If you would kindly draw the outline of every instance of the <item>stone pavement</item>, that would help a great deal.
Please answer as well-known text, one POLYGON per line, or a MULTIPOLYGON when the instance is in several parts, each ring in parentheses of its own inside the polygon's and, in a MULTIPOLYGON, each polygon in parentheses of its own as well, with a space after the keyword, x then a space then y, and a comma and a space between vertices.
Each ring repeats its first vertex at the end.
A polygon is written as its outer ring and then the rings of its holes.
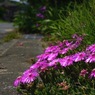
POLYGON ((13 23, 9 23, 5 22, 4 23, 0 23, 0 35, 2 33, 3 34, 7 32, 9 32, 13 30, 14 28, 13 23))
POLYGON ((2 36, 4 36, 9 32, 14 30, 14 28, 13 23, 9 23, 3 22, 5 23, 0 23, 0 39, 4 37, 2 36))
POLYGON ((0 95, 20 95, 18 94, 17 94, 16 89, 13 85, 14 80, 20 75, 27 69, 29 68, 31 64, 28 63, 27 60, 38 55, 39 53, 40 55, 43 51, 41 40, 42 36, 36 34, 33 34, 29 35, 23 35, 23 37, 19 39, 13 40, 7 43, 1 44, 0 45, 0 55, 1 53, 0 60, 0 95))

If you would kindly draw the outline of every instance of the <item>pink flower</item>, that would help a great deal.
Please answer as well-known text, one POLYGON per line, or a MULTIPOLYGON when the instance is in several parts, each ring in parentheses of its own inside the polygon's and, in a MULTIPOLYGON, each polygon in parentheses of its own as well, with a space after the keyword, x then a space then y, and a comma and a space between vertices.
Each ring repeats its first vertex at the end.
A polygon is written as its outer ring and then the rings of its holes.
POLYGON ((87 71, 87 70, 83 69, 82 71, 81 69, 80 76, 86 77, 84 76, 89 73, 87 71))
POLYGON ((40 11, 45 12, 46 10, 46 6, 44 6, 40 8, 40 11))
POLYGON ((73 34, 72 37, 73 38, 78 38, 78 35, 77 34, 73 34))
POLYGON ((77 48, 80 44, 79 40, 78 42, 77 40, 76 42, 72 44, 69 48, 71 50, 73 50, 77 48))
POLYGON ((69 48, 65 48, 59 51, 61 52, 58 53, 62 54, 66 54, 68 52, 69 48))
POLYGON ((91 45, 90 46, 85 49, 88 50, 92 52, 95 52, 95 44, 91 45))
POLYGON ((40 71, 47 69, 48 68, 48 64, 47 61, 42 61, 40 64, 39 70, 42 70, 40 71))
POLYGON ((36 16, 43 19, 44 17, 45 16, 41 13, 37 13, 39 14, 36 14, 36 16))
POLYGON ((28 69, 25 71, 24 71, 23 75, 26 75, 35 71, 37 70, 33 68, 34 69, 31 68, 29 69, 28 69))
POLYGON ((33 72, 29 73, 31 72, 28 73, 27 71, 27 75, 25 72, 22 76, 22 81, 20 82, 24 83, 28 83, 32 82, 39 76, 38 72, 34 71, 33 72))
POLYGON ((17 78, 14 82, 14 86, 16 87, 20 85, 22 77, 20 76, 18 77, 17 78))
POLYGON ((59 61, 59 59, 54 59, 56 60, 51 61, 49 64, 50 67, 55 66, 56 66, 59 61))
POLYGON ((84 52, 79 52, 81 53, 77 53, 73 56, 73 60, 76 62, 80 61, 85 59, 86 53, 84 52))
POLYGON ((69 66, 73 64, 73 60, 71 56, 65 56, 67 57, 61 58, 59 60, 60 65, 64 67, 69 66))
POLYGON ((37 70, 39 67, 39 63, 36 62, 36 63, 31 66, 30 65, 30 69, 32 69, 37 70))
POLYGON ((68 47, 72 45, 73 41, 69 42, 67 39, 65 42, 66 47, 67 46, 68 47))
POLYGON ((48 66, 48 64, 46 60, 42 60, 44 61, 38 61, 30 67, 30 69, 39 70, 44 69, 42 68, 47 68, 48 66))
POLYGON ((60 49, 58 47, 60 46, 54 45, 56 46, 51 46, 47 48, 46 47, 45 53, 49 53, 54 52, 58 49, 60 49))
POLYGON ((49 53, 45 53, 37 56, 38 60, 39 61, 40 61, 44 60, 48 58, 50 54, 49 53))
POLYGON ((72 45, 73 41, 69 42, 68 40, 64 40, 63 42, 59 42, 58 45, 61 49, 63 49, 68 47, 72 45))
POLYGON ((95 78, 95 68, 91 71, 90 78, 94 78, 93 77, 95 78))
POLYGON ((58 46, 61 48, 64 48, 65 44, 64 42, 58 42, 58 46))
POLYGON ((89 63, 94 62, 95 62, 95 54, 93 54, 95 53, 91 54, 87 57, 85 61, 86 63, 91 62, 89 63))
POLYGON ((71 37, 77 39, 77 41, 82 41, 83 37, 83 36, 84 35, 80 36, 76 34, 75 34, 71 37))
POLYGON ((47 60, 50 61, 54 60, 58 55, 58 53, 51 53, 48 58, 47 60))

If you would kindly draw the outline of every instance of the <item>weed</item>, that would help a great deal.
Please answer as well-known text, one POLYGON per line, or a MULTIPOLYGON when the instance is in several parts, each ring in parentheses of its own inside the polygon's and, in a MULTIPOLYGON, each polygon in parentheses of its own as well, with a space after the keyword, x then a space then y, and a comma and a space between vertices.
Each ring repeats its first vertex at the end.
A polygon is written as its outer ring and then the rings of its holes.
POLYGON ((12 32, 8 33, 3 39, 3 42, 7 42, 13 39, 17 39, 21 37, 21 34, 17 32, 12 32))

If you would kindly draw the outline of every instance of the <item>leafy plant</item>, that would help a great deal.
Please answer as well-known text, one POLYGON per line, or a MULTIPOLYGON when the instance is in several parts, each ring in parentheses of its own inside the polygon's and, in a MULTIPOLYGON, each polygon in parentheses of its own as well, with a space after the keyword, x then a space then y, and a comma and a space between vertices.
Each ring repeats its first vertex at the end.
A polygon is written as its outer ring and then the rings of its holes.
POLYGON ((26 7, 15 16, 14 23, 15 26, 18 26, 20 32, 21 31, 27 33, 28 33, 31 32, 29 33, 33 32, 35 24, 36 24, 35 21, 36 23, 35 16, 35 10, 32 6, 28 6, 28 4, 26 7))
POLYGON ((88 44, 90 44, 94 42, 95 40, 94 36, 93 35, 95 34, 94 31, 95 25, 94 21, 95 23, 95 18, 93 10, 95 9, 94 5, 93 5, 95 2, 94 0, 90 0, 92 1, 86 2, 84 0, 84 3, 80 5, 75 4, 77 3, 73 4, 74 5, 72 9, 71 5, 72 7, 72 2, 69 6, 68 4, 67 10, 64 11, 64 9, 60 9, 59 11, 59 15, 58 13, 57 10, 53 16, 52 12, 52 10, 50 14, 52 14, 52 17, 55 17, 55 15, 58 15, 58 16, 55 20, 51 19, 49 20, 51 21, 49 25, 48 23, 47 26, 44 24, 43 23, 43 28, 42 28, 43 30, 44 26, 47 27, 46 31, 44 31, 48 33, 48 31, 51 35, 51 40, 53 37, 54 41, 57 37, 57 40, 61 40, 62 41, 64 39, 70 39, 70 36, 75 33, 79 34, 83 34, 87 35, 85 39, 85 42, 88 44), (88 40, 89 38, 89 42, 88 40))

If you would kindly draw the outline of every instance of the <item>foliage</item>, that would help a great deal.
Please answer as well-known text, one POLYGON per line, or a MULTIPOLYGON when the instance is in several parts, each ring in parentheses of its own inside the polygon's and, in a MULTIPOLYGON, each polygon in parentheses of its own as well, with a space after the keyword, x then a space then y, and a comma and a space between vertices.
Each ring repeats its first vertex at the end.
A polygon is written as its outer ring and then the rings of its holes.
POLYGON ((35 24, 35 17, 34 19, 35 15, 35 9, 33 7, 26 5, 23 10, 17 13, 14 20, 14 25, 17 26, 18 26, 20 31, 25 31, 26 33, 29 32, 31 33, 31 29, 33 32, 33 28, 35 24), (31 18, 31 16, 32 16, 32 17, 31 18))
MULTIPOLYGON (((86 7, 89 6, 89 4, 85 5, 84 4, 92 2, 93 1, 86 0, 88 1, 82 2, 85 0, 78 0, 72 1, 74 0, 66 1, 60 1, 56 0, 51 1, 49 0, 45 1, 41 0, 40 1, 34 0, 36 1, 27 0, 23 0, 21 1, 25 1, 28 3, 22 6, 22 11, 16 15, 14 21, 15 25, 19 26, 19 29, 25 32, 27 32, 28 30, 29 33, 37 31, 43 32, 43 34, 52 34, 50 33, 54 31, 54 34, 52 35, 58 35, 60 36, 61 34, 64 35, 63 33, 65 32, 65 36, 67 31, 68 33, 69 29, 72 33, 72 35, 76 30, 79 31, 79 28, 81 28, 82 24, 83 24, 85 23, 81 22, 83 19, 85 15, 84 14, 85 11, 87 15, 92 16, 91 11, 88 9, 91 9, 86 7), (43 18, 38 18, 37 15, 38 13, 39 15, 39 13, 45 17, 43 18), (40 10, 42 6, 43 8, 45 5, 46 9, 44 12, 40 10), (74 24, 76 23, 80 23, 75 27, 73 27, 73 23, 74 24), (58 31, 58 33, 55 33, 55 31, 58 31), (72 18, 72 22, 71 20, 70 18, 72 18), (70 25, 70 29, 68 28, 70 25), (80 10, 83 9, 83 11, 80 10), (80 17, 80 18, 77 17, 81 16, 80 17), (67 18, 66 19, 66 20, 63 19, 67 18), (80 22, 77 21, 81 20, 80 21, 80 22), (90 15, 89 13, 90 11, 90 15), (78 28, 76 27, 80 27, 78 28), (75 11, 72 11, 73 10, 75 11), (70 22, 72 23, 69 23, 70 22), (71 29, 73 30, 70 30, 71 29)), ((90 5, 92 7, 94 7, 94 5, 90 5)), ((87 19, 89 18, 84 18, 87 19)), ((81 30, 83 30, 82 28, 81 30)), ((86 22, 87 24, 87 21, 86 22)))
MULTIPOLYGON (((85 43, 90 44, 94 42, 95 42, 94 33, 95 35, 94 27, 95 29, 95 18, 94 14, 95 15, 93 11, 95 10, 95 6, 92 4, 95 4, 95 1, 94 0, 90 0, 92 1, 86 2, 84 0, 84 3, 80 5, 74 4, 73 10, 71 9, 72 7, 72 3, 68 5, 70 6, 68 6, 66 12, 63 10, 65 9, 60 9, 59 12, 59 17, 56 17, 58 18, 54 20, 50 19, 49 20, 51 21, 50 24, 47 24, 47 29, 43 32, 48 33, 48 31, 51 35, 50 39, 54 39, 55 41, 55 39, 63 41, 61 40, 65 39, 69 39, 71 35, 75 33, 79 34, 83 34, 87 35, 85 39, 85 43), (65 13, 65 15, 63 14, 65 13), (89 42, 88 40, 89 38, 89 42)), ((55 17, 55 13, 54 15, 52 11, 51 13, 53 18, 54 17, 55 17)), ((42 31, 44 27, 46 27, 45 23, 44 25, 43 23, 42 31)), ((56 14, 56 16, 58 12, 57 11, 55 12, 56 14)))
POLYGON ((72 2, 70 1, 65 1, 67 2, 55 0, 56 1, 48 1, 50 0, 45 1, 41 0, 40 1, 34 0, 36 1, 26 0, 21 0, 21 1, 25 2, 24 1, 28 3, 24 5, 23 4, 22 11, 16 15, 14 21, 15 25, 19 26, 19 29, 25 32, 26 34, 28 30, 29 33, 32 33, 36 31, 39 31, 44 33, 43 34, 51 33, 47 31, 51 30, 50 31, 52 30, 49 29, 49 25, 51 25, 51 23, 55 23, 50 21, 58 20, 59 18, 59 14, 62 15, 64 15, 62 14, 67 12, 63 10, 66 10, 66 6, 67 6, 69 2, 72 2), (42 17, 38 17, 37 14, 43 15, 43 19, 42 17), (44 11, 40 9, 45 8, 44 11), (49 22, 46 21, 49 20, 49 22), (46 31, 44 32, 42 31, 46 31), (41 27, 38 27, 39 26, 41 27))
POLYGON ((1 7, 0 8, 0 20, 1 20, 5 19, 3 17, 5 12, 5 8, 1 7))
POLYGON ((56 22, 59 18, 60 20, 60 17, 64 18, 63 13, 64 15, 64 8, 56 8, 51 7, 47 8, 47 10, 45 16, 46 14, 46 18, 42 20, 39 20, 38 23, 40 23, 40 27, 39 25, 38 30, 42 32, 44 34, 51 34, 53 32, 51 26, 52 28, 54 23, 55 25, 55 20, 56 22), (60 14, 57 14, 58 13, 60 14), (61 17, 61 15, 62 15, 62 16, 61 17))

